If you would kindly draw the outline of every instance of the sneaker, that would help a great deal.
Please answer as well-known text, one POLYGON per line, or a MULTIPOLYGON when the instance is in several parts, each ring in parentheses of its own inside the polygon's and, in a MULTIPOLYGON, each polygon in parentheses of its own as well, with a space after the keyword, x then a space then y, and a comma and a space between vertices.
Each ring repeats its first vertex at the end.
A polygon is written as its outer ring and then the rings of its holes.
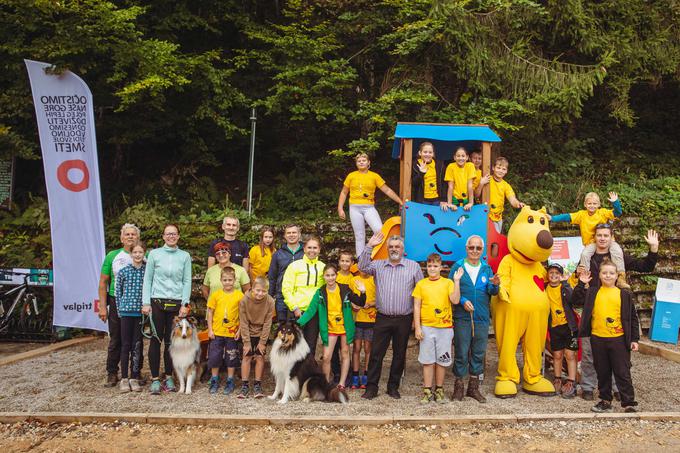
POLYGON ((360 388, 362 389, 366 389, 368 379, 366 374, 365 374, 361 376, 360 381, 360 388))
POLYGON ((164 386, 164 390, 168 392, 175 392, 176 390, 174 379, 173 380, 172 376, 168 376, 165 380, 163 386, 164 386))
POLYGON ((210 378, 209 387, 209 392, 210 394, 214 394, 218 392, 219 386, 219 378, 218 376, 214 376, 210 378))
POLYGON ((624 407, 624 412, 629 413, 634 413, 638 412, 637 408, 634 406, 628 406, 624 407))
POLYGON ((563 385, 561 391, 561 397, 563 398, 570 399, 576 396, 576 388, 573 380, 567 380, 563 385))
POLYGON ((593 391, 591 391, 583 390, 581 395, 582 399, 583 399, 587 401, 592 401, 594 400, 594 396, 593 391))
POLYGON ((437 403, 442 404, 446 403, 446 399, 444 393, 444 391, 442 387, 438 387, 435 391, 434 396, 434 401, 437 403))
POLYGON ((243 384, 245 385, 242 385, 241 389, 237 396, 237 398, 242 399, 246 398, 248 396, 249 392, 249 388, 248 384, 243 384))
POLYGON ((610 412, 612 411, 612 407, 611 402, 603 400, 602 400, 590 409, 592 410, 590 411, 595 412, 602 413, 606 412, 610 412))
POLYGON ((430 388, 423 388, 423 396, 421 400, 421 403, 426 404, 434 400, 434 396, 430 388))
POLYGON ((156 379, 153 379, 150 386, 150 393, 153 395, 160 395, 161 391, 161 384, 160 380, 156 379))
POLYGON ((234 378, 228 378, 225 386, 223 392, 224 395, 229 395, 234 392, 235 388, 234 378))
POLYGON ((351 389, 358 389, 360 384, 360 380, 359 375, 353 375, 351 379, 351 389))
POLYGON ((130 379, 129 381, 129 385, 132 392, 141 392, 142 390, 141 386, 139 383, 137 379, 130 379))
POLYGON ((124 378, 120 380, 119 385, 119 389, 121 393, 126 393, 130 392, 131 389, 130 385, 129 380, 128 378, 124 378))
POLYGON ((263 398, 265 396, 262 390, 262 387, 260 383, 255 383, 254 386, 254 398, 259 399, 259 398, 263 398))
POLYGON ((109 373, 107 376, 107 381, 106 379, 105 387, 114 387, 118 383, 117 374, 115 373, 109 373))

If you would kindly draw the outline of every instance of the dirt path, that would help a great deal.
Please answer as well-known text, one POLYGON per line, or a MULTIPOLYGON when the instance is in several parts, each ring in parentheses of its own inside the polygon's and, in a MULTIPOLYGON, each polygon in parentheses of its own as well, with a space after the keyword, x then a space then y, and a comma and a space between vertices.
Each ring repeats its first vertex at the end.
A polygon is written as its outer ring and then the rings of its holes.
POLYGON ((0 426, 0 445, 5 453, 30 451, 71 452, 152 451, 161 448, 165 451, 322 451, 326 452, 358 450, 368 452, 420 452, 448 450, 478 452, 536 451, 567 452, 583 451, 614 452, 680 451, 680 422, 618 421, 589 421, 585 422, 546 422, 503 425, 481 424, 439 427, 432 425, 416 427, 401 427, 394 425, 372 427, 364 426, 351 428, 307 427, 206 427, 196 426, 186 427, 128 424, 49 425, 22 423, 0 426))

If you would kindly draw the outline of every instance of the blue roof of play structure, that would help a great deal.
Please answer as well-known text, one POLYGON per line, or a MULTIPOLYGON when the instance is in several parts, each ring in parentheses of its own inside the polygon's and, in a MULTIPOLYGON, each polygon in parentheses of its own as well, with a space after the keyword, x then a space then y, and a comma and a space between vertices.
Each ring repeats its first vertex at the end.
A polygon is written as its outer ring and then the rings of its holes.
POLYGON ((422 142, 429 141, 433 143, 436 153, 436 159, 451 160, 454 150, 462 146, 468 151, 481 148, 481 142, 501 142, 501 138, 486 125, 462 125, 415 123, 397 123, 392 153, 392 158, 399 158, 402 137, 413 139, 413 151, 416 152, 422 142))

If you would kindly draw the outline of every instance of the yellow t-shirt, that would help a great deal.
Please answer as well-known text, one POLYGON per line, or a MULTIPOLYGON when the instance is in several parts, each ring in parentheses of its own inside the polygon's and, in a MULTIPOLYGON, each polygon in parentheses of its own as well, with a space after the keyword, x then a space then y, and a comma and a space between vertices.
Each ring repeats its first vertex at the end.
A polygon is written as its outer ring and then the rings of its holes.
POLYGON ((454 286, 454 282, 450 279, 441 277, 436 280, 431 280, 428 276, 417 283, 412 293, 412 296, 421 300, 421 308, 420 313, 422 326, 442 328, 448 328, 453 326, 452 321, 452 309, 449 295, 453 292, 454 286))
POLYGON ((353 280, 360 280, 364 285, 366 289, 366 302, 363 308, 360 309, 356 314, 355 322, 370 323, 375 323, 377 312, 375 305, 376 293, 376 288, 374 278, 370 276, 367 279, 360 276, 356 276, 353 280))
POLYGON ((328 319, 328 334, 336 334, 340 335, 345 334, 344 319, 342 311, 342 301, 340 297, 340 291, 336 284, 335 290, 333 291, 326 289, 328 299, 327 302, 328 313, 327 311, 328 319))
POLYGON ((223 337, 234 337, 239 328, 239 303, 244 295, 240 290, 234 290, 230 293, 226 293, 222 288, 212 293, 209 297, 207 304, 207 308, 213 309, 213 319, 212 328, 215 335, 223 337))
POLYGON ((489 213, 489 219, 495 222, 502 220, 502 216, 506 198, 515 197, 514 189, 504 180, 498 181, 493 177, 491 177, 490 184, 489 213))
POLYGON ((607 223, 615 218, 614 214, 612 209, 598 208, 593 215, 589 215, 587 210, 580 210, 575 213, 570 214, 572 224, 579 224, 583 245, 587 245, 595 242, 594 239, 595 229, 596 225, 600 224, 607 223))
POLYGON ((470 179, 474 179, 475 175, 475 166, 470 162, 466 162, 463 167, 459 167, 457 163, 453 162, 447 166, 445 174, 445 181, 453 181, 453 200, 460 199, 469 199, 467 191, 467 184, 470 179))
POLYGON ((546 283, 546 292, 550 303, 551 317, 551 327, 556 327, 562 325, 567 324, 566 314, 565 314, 562 302, 561 291, 561 286, 553 287, 546 283))
POLYGON ((350 172, 345 179, 343 185, 349 188, 349 204, 375 204, 375 190, 385 184, 385 180, 375 172, 369 171, 362 173, 358 171, 350 172))
POLYGON ((481 169, 476 169, 475 172, 475 176, 473 182, 473 189, 477 189, 480 183, 482 175, 482 173, 481 169))
POLYGON ((341 274, 341 273, 342 272, 338 271, 336 279, 336 282, 339 283, 348 285, 351 290, 356 293, 358 293, 354 284, 354 277, 355 276, 350 273, 346 275, 341 274))
MULTIPOLYGON (((423 177, 424 179, 423 195, 425 199, 435 199, 439 197, 437 185, 437 175, 436 170, 435 161, 434 159, 427 164, 427 170, 423 177)), ((418 164, 423 163, 422 159, 418 159, 418 164)))
POLYGON ((259 244, 252 247, 249 252, 249 262, 251 266, 251 271, 254 278, 262 276, 266 276, 270 266, 272 257, 272 253, 268 247, 264 247, 264 255, 263 255, 259 244))
POLYGON ((600 337, 618 337, 624 335, 623 328, 621 322, 621 292, 619 288, 615 287, 610 288, 604 286, 599 289, 595 299, 591 321, 591 334, 600 337))

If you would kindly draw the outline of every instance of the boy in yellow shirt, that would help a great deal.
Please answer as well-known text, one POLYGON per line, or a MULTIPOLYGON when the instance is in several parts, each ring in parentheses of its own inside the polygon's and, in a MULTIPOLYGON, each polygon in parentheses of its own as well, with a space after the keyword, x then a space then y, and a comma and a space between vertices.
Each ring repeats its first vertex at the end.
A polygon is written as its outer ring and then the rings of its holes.
POLYGON ((441 277, 442 260, 440 255, 433 253, 427 257, 427 272, 428 276, 417 283, 412 294, 414 298, 414 314, 415 336, 420 342, 420 347, 418 360, 423 366, 423 397, 421 402, 426 403, 434 400, 438 403, 446 403, 443 388, 446 368, 452 365, 451 347, 453 336, 453 318, 452 307, 454 287, 453 281, 447 278, 441 277), (436 387, 433 393, 432 389, 433 379, 436 387))
POLYGON ((207 303, 207 313, 208 335, 211 340, 209 347, 208 360, 208 365, 211 369, 210 394, 216 393, 219 388, 219 369, 224 363, 227 368, 227 381, 223 393, 227 395, 232 393, 235 388, 234 377, 235 369, 238 365, 238 348, 237 341, 239 337, 239 302, 244 296, 242 292, 234 289, 235 279, 235 270, 230 267, 224 267, 221 272, 221 281, 224 289, 212 292, 207 303))
POLYGON ((375 305, 376 295, 376 288, 374 278, 368 274, 360 272, 358 276, 354 277, 353 284, 356 288, 355 280, 360 281, 366 289, 366 301, 364 307, 352 306, 356 313, 355 324, 355 339, 353 347, 351 388, 354 389, 360 388, 365 389, 367 385, 367 371, 373 337, 373 328, 376 320, 377 310, 375 305), (361 360, 361 352, 362 348, 364 352, 364 361, 363 372, 360 376, 361 360))
POLYGON ((501 156, 496 159, 492 170, 492 178, 486 176, 482 178, 479 185, 476 189, 476 196, 481 196, 481 192, 484 186, 488 183, 490 184, 489 201, 489 217, 498 233, 501 233, 503 221, 502 217, 504 210, 506 199, 515 208, 520 209, 525 205, 517 199, 514 190, 504 178, 507 175, 509 163, 507 159, 501 156))
POLYGON ((452 210, 456 210, 458 206, 462 206, 467 211, 471 209, 474 203, 474 188, 475 168, 473 164, 469 162, 466 150, 459 146, 454 155, 454 161, 447 166, 445 174, 444 180, 448 182, 447 203, 452 210))

